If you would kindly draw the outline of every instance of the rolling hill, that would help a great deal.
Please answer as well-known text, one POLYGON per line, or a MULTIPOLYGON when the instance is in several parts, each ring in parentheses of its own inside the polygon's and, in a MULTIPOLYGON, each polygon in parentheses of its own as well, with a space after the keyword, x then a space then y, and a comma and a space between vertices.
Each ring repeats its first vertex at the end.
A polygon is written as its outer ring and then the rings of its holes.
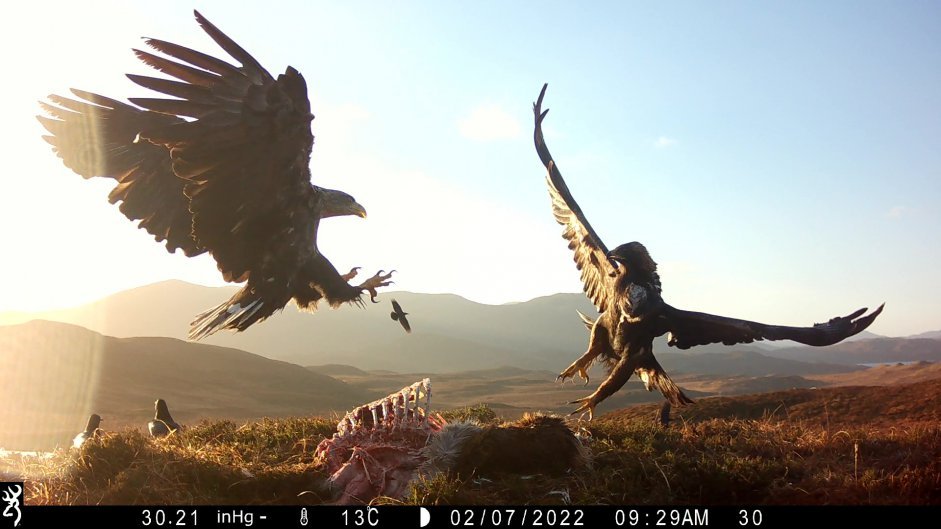
MULTIPOLYGON (((697 421, 716 419, 759 419, 786 420, 792 423, 808 422, 818 426, 892 427, 919 423, 937 425, 941 420, 941 386, 936 379, 910 384, 891 386, 847 386, 813 389, 809 388, 729 397, 715 397, 699 400, 696 405, 673 410, 674 420, 697 421)), ((619 410, 600 417, 599 422, 621 422, 638 418, 652 418, 658 409, 658 405, 642 405, 619 410)))
POLYGON ((158 397, 166 399, 176 420, 185 423, 207 417, 254 418, 266 416, 305 415, 342 411, 378 396, 293 364, 269 359, 240 350, 167 338, 113 338, 72 325, 36 320, 25 324, 0 327, 0 368, 5 382, 0 388, 0 425, 0 448, 36 450, 69 443, 92 412, 100 414, 108 430, 130 425, 143 426, 153 415, 153 402, 158 397))
POLYGON ((799 360, 777 355, 770 351, 761 353, 745 349, 727 348, 723 351, 706 353, 685 351, 676 353, 674 348, 658 353, 657 357, 665 369, 672 374, 692 373, 699 374, 747 376, 789 375, 802 375, 840 373, 866 369, 860 366, 835 363, 827 363, 799 360))
POLYGON ((809 375, 808 378, 829 385, 885 385, 908 384, 935 379, 941 379, 941 362, 930 363, 922 361, 910 364, 886 365, 877 366, 859 371, 829 374, 809 375))

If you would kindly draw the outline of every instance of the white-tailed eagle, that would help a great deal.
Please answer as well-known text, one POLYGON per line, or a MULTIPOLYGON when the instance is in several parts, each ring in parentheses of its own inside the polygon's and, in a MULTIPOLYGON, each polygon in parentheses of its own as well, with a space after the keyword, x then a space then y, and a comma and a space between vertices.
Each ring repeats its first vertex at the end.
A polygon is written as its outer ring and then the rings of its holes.
POLYGON ((366 217, 365 209, 347 193, 312 185, 309 164, 314 138, 310 129, 313 120, 304 77, 291 66, 275 78, 248 53, 197 12, 193 13, 202 28, 238 65, 165 41, 146 38, 145 43, 159 54, 134 49, 137 58, 170 78, 127 75, 134 83, 171 97, 129 98, 130 104, 73 88, 74 99, 52 94, 42 105, 48 115, 38 118, 51 135, 44 136, 67 167, 84 177, 108 177, 118 182, 108 197, 112 203, 120 202, 121 212, 166 245, 168 251, 182 250, 187 257, 209 252, 226 281, 246 284, 231 299, 197 316, 188 334, 196 340, 222 329, 243 330, 275 313, 293 299, 301 309, 314 310, 321 298, 334 307, 346 302, 362 304, 361 295, 367 291, 374 302, 377 288, 389 285, 390 275, 381 271, 360 285, 349 284, 357 269, 341 275, 316 245, 322 218, 347 215, 366 217))

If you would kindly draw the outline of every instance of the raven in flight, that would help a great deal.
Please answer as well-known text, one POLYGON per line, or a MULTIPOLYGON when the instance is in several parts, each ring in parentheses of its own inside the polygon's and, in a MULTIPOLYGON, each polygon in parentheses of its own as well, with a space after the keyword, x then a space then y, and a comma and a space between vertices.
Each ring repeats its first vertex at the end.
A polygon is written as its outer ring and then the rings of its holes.
POLYGON ((403 328, 407 333, 411 333, 411 328, 409 323, 406 317, 409 314, 405 312, 394 298, 392 301, 393 310, 390 314, 391 319, 400 323, 403 328))
POLYGON ((358 269, 341 275, 316 245, 321 218, 350 215, 366 218, 366 210, 347 193, 312 185, 309 164, 314 138, 311 132, 312 115, 304 77, 291 66, 275 79, 254 58, 199 13, 193 11, 200 26, 239 66, 173 43, 147 38, 146 44, 164 56, 134 49, 139 60, 174 79, 127 75, 133 82, 172 98, 129 98, 129 104, 73 88, 74 99, 53 95, 41 105, 48 114, 38 118, 51 135, 43 137, 68 167, 85 178, 103 176, 118 182, 108 197, 111 203, 121 202, 120 211, 164 244, 171 253, 180 248, 187 257, 209 252, 226 281, 246 284, 231 299, 195 317, 188 336, 196 341, 221 329, 241 331, 281 310, 292 298, 300 308, 313 311, 322 298, 334 308, 345 302, 360 304, 365 291, 375 303, 376 289, 390 284, 391 275, 381 271, 358 286, 349 283, 358 269))
POLYGON ((537 153, 548 172, 547 183, 556 221, 564 227, 563 237, 568 241, 586 293, 601 314, 596 321, 582 316, 591 333, 588 350, 558 376, 563 381, 578 374, 588 382, 587 368, 599 357, 607 364, 609 375, 591 395, 573 402, 581 405, 574 413, 587 411, 591 417, 596 406, 623 386, 634 372, 643 380, 648 391, 656 387, 674 405, 684 405, 692 402, 664 371, 654 356, 652 348, 654 338, 669 332, 668 344, 682 349, 713 343, 731 345, 759 340, 791 340, 815 347, 834 344, 867 328, 882 311, 884 304, 870 314, 860 318, 868 309, 863 308, 845 317, 836 317, 811 327, 793 327, 772 325, 677 309, 664 302, 661 296, 661 285, 656 263, 639 241, 622 244, 609 252, 590 224, 571 194, 545 143, 541 126, 547 112, 541 109, 547 85, 544 85, 534 106, 534 140, 537 153))

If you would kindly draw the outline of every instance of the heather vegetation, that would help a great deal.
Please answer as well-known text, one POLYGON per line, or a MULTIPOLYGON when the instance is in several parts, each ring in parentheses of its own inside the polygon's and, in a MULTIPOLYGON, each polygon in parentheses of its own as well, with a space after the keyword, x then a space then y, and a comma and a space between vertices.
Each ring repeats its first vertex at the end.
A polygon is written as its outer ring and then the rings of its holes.
MULTIPOLYGON (((654 420, 653 407, 636 407, 573 426, 590 439, 592 467, 573 470, 564 477, 550 478, 539 475, 444 476, 415 482, 404 499, 380 498, 379 503, 447 504, 941 504, 941 422, 933 420, 898 421, 892 425, 858 416, 826 417, 828 406, 819 406, 820 415, 789 416, 780 409, 755 417, 736 417, 737 410, 762 408, 758 401, 779 402, 781 408, 798 407, 786 392, 707 401, 675 414, 672 424, 665 428, 654 420)), ((47 459, 24 458, 11 464, 29 476, 25 501, 30 504, 318 504, 332 500, 323 473, 314 462, 316 444, 334 432, 336 418, 317 417, 259 421, 240 425, 230 421, 206 421, 164 439, 153 440, 134 430, 109 434, 79 450, 59 451, 47 459)), ((446 420, 474 419, 489 425, 501 421, 491 408, 477 405, 444 413, 446 420)), ((936 407, 939 400, 926 394, 923 407, 936 407)), ((923 391, 934 385, 918 384, 923 391)), ((833 401, 839 394, 822 396, 833 401)))

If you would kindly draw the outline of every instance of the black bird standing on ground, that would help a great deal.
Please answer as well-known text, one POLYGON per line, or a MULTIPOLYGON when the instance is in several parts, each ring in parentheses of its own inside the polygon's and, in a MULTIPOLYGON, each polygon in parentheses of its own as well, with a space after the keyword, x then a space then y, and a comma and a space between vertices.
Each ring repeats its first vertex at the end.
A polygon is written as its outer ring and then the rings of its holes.
POLYGON ((407 333, 410 333, 411 331, 410 325, 406 317, 408 313, 404 312, 398 302, 394 298, 392 301, 393 310, 390 315, 392 320, 399 322, 407 333))
POLYGON ((121 201, 120 211, 164 244, 170 253, 180 248, 187 257, 210 252, 226 282, 247 283, 231 299, 195 317, 188 336, 196 340, 222 329, 241 331, 281 309, 293 299, 299 308, 313 311, 322 298, 333 308, 347 302, 359 304, 365 291, 375 303, 376 289, 388 285, 391 274, 380 272, 358 286, 349 284, 357 269, 341 275, 319 249, 316 241, 322 218, 350 215, 366 217, 365 209, 347 193, 312 185, 309 164, 314 138, 311 132, 312 115, 304 77, 291 66, 276 79, 247 52, 197 12, 193 12, 200 26, 239 66, 164 40, 146 39, 146 44, 166 57, 134 49, 138 59, 175 80, 128 74, 133 82, 173 98, 130 98, 131 105, 82 90, 71 90, 78 100, 51 94, 42 107, 51 116, 38 118, 51 135, 44 136, 67 167, 84 177, 104 176, 118 181, 108 198, 113 203, 121 201))
POLYGON ((73 448, 80 448, 88 439, 96 439, 100 437, 101 431, 99 428, 101 421, 101 417, 97 414, 92 414, 87 421, 85 430, 76 435, 73 441, 73 448))
POLYGON ((582 404, 574 413, 587 411, 591 417, 596 406, 623 386, 634 372, 644 381, 648 391, 655 387, 674 405, 684 405, 692 402, 664 371, 654 356, 652 348, 654 338, 669 332, 668 344, 682 349, 713 343, 731 345, 759 340, 791 340, 815 347, 834 344, 867 328, 882 311, 884 304, 870 314, 860 318, 868 309, 860 309, 845 317, 835 317, 824 323, 808 327, 779 326, 677 309, 665 303, 661 296, 661 285, 656 264, 642 244, 637 241, 623 244, 609 252, 590 224, 571 194, 545 143, 541 126, 547 112, 540 109, 548 85, 544 85, 534 108, 534 140, 537 153, 548 172, 547 181, 555 218, 564 228, 563 236, 569 243, 587 295, 601 314, 596 321, 584 318, 591 331, 588 350, 558 376, 563 381, 578 374, 588 382, 587 368, 599 357, 607 364, 609 375, 591 395, 574 402, 582 404))
POLYGON ((170 434, 171 432, 180 430, 181 426, 173 420, 166 403, 163 399, 158 399, 155 403, 155 416, 154 420, 148 423, 148 430, 153 437, 163 437, 170 434))

